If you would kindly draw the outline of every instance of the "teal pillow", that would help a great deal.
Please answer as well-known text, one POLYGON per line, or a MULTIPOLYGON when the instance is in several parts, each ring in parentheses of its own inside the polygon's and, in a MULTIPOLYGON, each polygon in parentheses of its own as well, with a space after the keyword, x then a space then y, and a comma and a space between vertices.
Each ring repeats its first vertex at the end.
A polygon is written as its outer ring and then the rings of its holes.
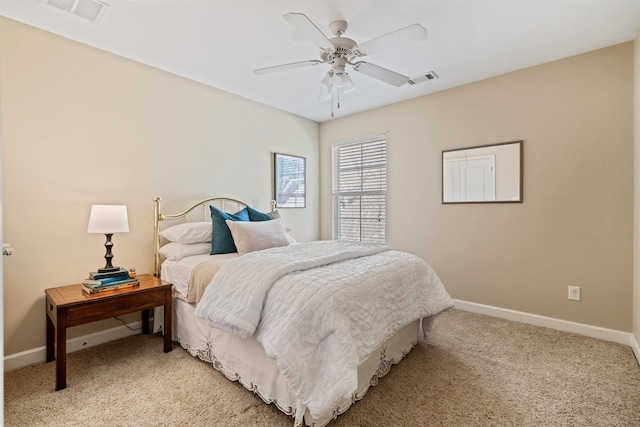
POLYGON ((278 211, 274 211, 269 213, 264 213, 254 209, 249 206, 246 207, 249 217, 249 221, 266 221, 278 218, 280 218, 280 215, 278 211))
POLYGON ((233 238, 229 229, 224 220, 241 221, 250 221, 247 207, 233 214, 226 213, 214 206, 210 206, 212 223, 212 246, 211 255, 237 252, 237 249, 234 243, 233 238))

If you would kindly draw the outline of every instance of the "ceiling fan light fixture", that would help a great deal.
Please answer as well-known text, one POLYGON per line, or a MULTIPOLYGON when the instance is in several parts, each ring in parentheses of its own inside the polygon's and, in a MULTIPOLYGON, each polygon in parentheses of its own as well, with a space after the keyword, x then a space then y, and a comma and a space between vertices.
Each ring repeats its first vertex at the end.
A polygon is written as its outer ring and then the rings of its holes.
POLYGON ((347 73, 343 71, 337 71, 335 72, 334 72, 331 80, 332 80, 333 87, 334 86, 338 88, 342 88, 344 87, 349 83, 353 84, 350 77, 349 77, 348 73, 347 73))
POLYGON ((350 93, 354 91, 356 87, 349 75, 343 71, 339 71, 329 70, 324 77, 320 82, 322 90, 330 94, 334 88, 338 89, 344 94, 350 93))
POLYGON ((346 94, 353 92, 356 88, 355 84, 353 82, 349 76, 347 74, 347 83, 342 87, 342 91, 345 95, 346 94))
POLYGON ((332 72, 330 69, 320 83, 322 88, 322 89, 328 93, 330 93, 332 89, 332 72))

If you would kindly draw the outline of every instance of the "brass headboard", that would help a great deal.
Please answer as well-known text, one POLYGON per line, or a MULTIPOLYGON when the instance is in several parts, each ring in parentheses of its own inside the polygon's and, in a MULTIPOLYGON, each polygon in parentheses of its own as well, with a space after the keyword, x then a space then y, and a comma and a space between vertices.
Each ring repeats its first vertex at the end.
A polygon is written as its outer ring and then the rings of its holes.
POLYGON ((161 240, 160 231, 160 222, 171 220, 182 220, 186 222, 190 213, 202 205, 203 211, 203 216, 202 221, 210 221, 210 210, 209 206, 213 205, 224 211, 228 212, 227 207, 229 206, 237 211, 249 205, 241 201, 235 199, 223 197, 213 197, 201 200, 191 205, 179 213, 173 214, 165 214, 161 212, 161 197, 155 195, 154 199, 154 254, 153 273, 155 277, 160 277, 160 246, 161 240))

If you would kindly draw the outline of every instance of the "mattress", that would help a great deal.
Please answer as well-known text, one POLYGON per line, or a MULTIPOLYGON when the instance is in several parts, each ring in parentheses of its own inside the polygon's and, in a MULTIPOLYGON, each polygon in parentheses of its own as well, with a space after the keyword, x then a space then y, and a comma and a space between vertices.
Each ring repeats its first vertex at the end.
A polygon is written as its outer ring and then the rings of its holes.
POLYGON ((231 253, 227 254, 209 255, 210 254, 197 255, 185 257, 177 261, 172 261, 166 260, 162 263, 161 270, 161 278, 173 284, 174 290, 182 295, 186 296, 188 293, 189 280, 193 269, 198 265, 205 261, 213 259, 220 260, 221 264, 226 260, 240 256, 236 253, 231 253))

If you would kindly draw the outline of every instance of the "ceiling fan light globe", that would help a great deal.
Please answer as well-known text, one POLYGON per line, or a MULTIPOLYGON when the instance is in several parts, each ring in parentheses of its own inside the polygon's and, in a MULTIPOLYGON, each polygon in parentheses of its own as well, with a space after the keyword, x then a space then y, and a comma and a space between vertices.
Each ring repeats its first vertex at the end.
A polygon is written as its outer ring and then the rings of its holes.
POLYGON ((329 71, 321 81, 320 84, 321 84, 321 88, 328 93, 330 93, 332 89, 332 82, 330 73, 329 71))
POLYGON ((347 73, 343 72, 334 72, 332 79, 332 85, 339 88, 343 88, 347 83, 351 81, 351 80, 347 73))
POLYGON ((347 79, 348 79, 347 83, 343 86, 342 91, 345 95, 346 94, 353 92, 356 88, 355 84, 353 82, 349 76, 347 74, 347 79))

